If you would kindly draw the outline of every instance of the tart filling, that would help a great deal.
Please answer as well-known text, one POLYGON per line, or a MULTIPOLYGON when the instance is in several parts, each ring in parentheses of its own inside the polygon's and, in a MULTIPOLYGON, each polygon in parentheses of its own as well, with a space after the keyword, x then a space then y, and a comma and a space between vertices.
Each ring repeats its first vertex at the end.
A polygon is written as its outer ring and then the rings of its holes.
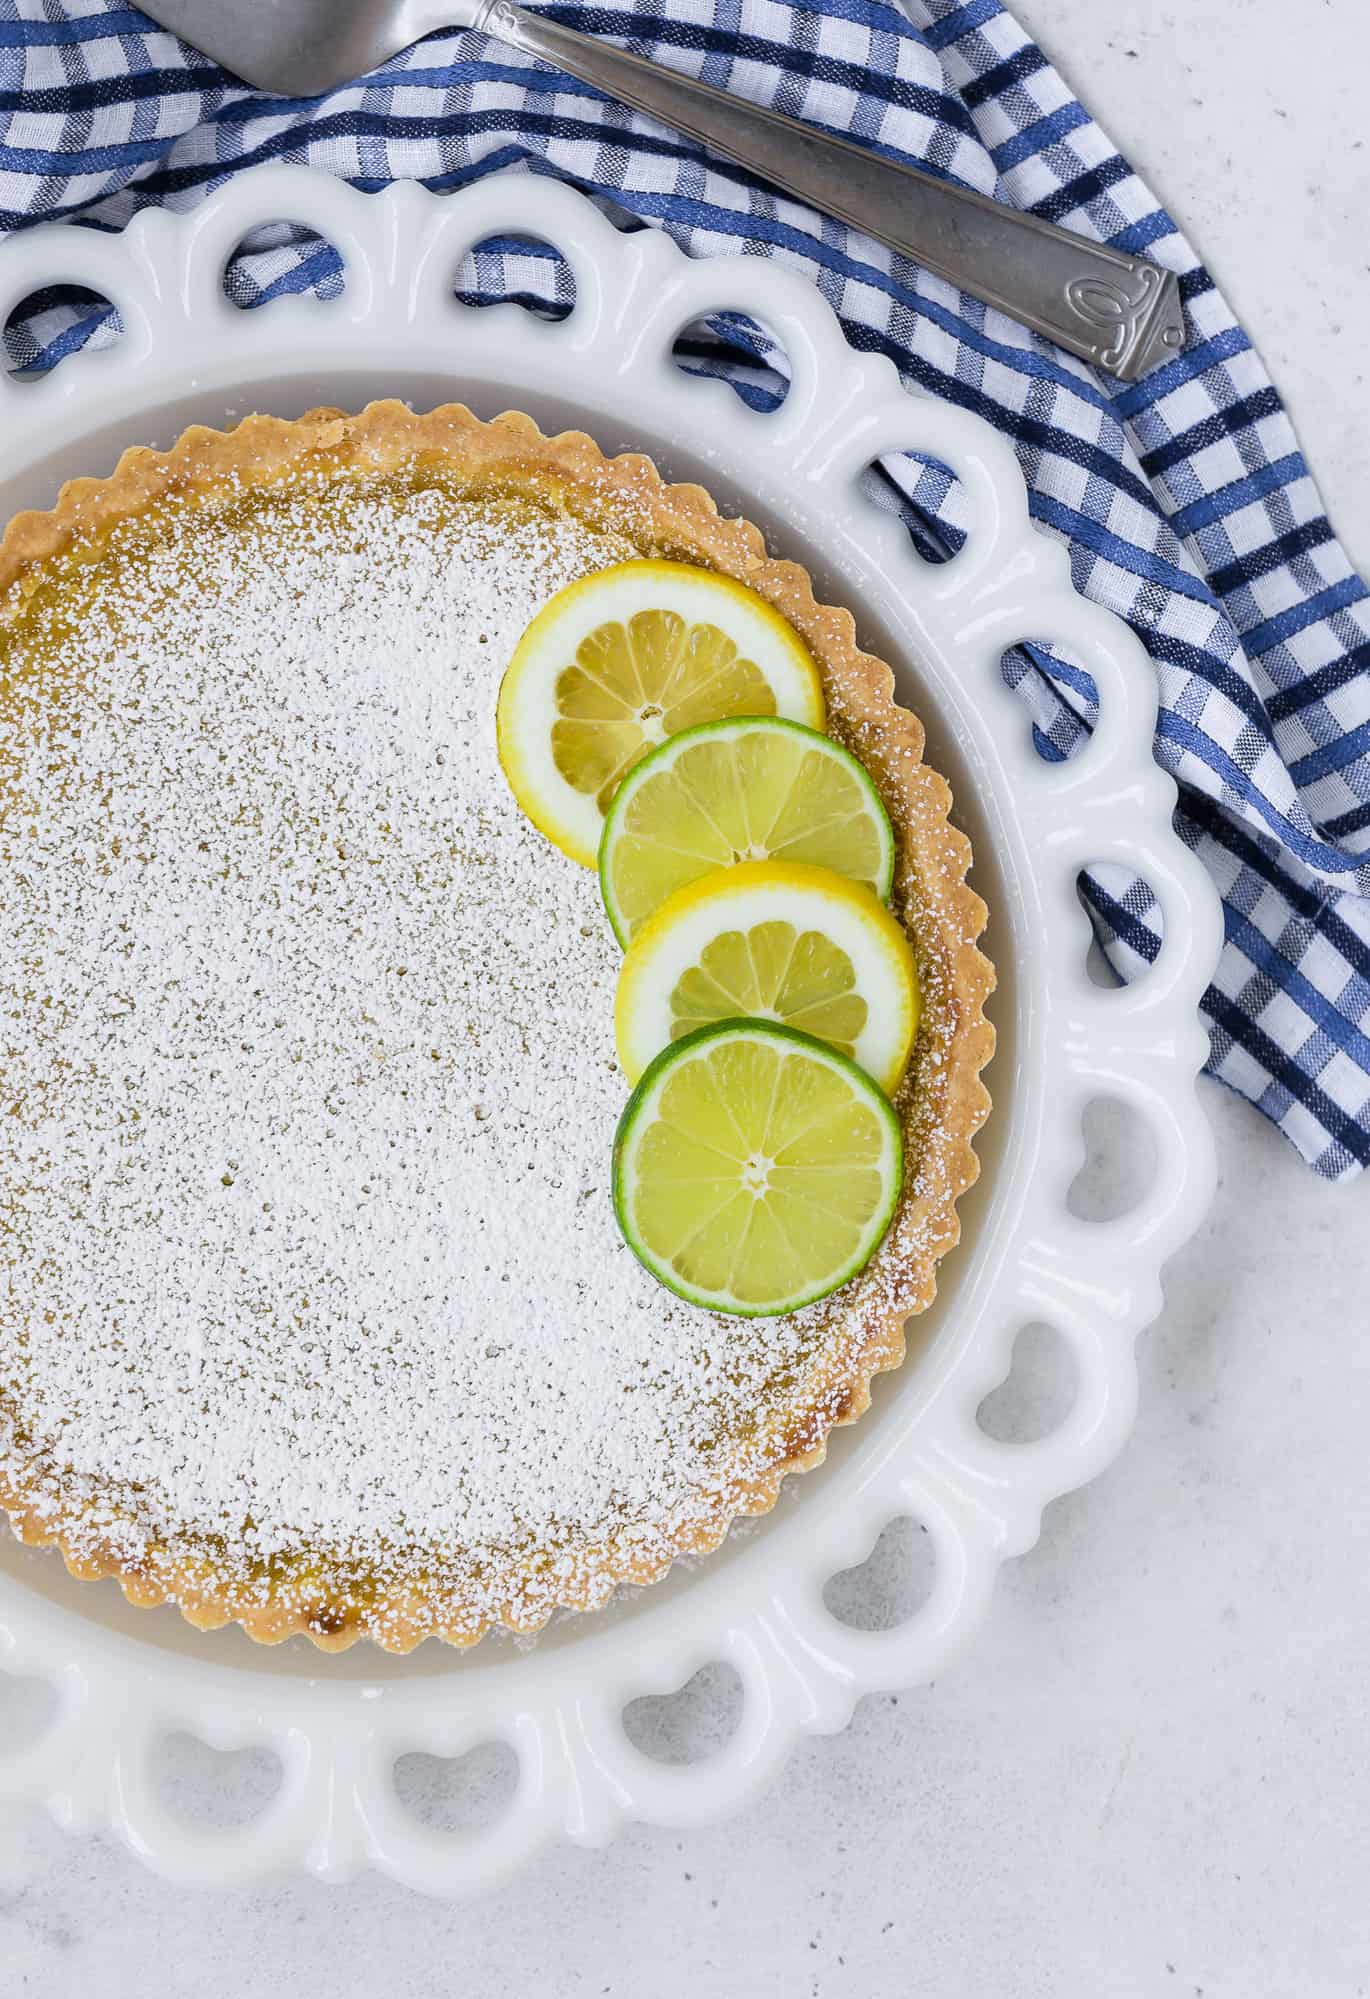
POLYGON ((973 943, 983 921, 943 782, 922 763, 919 725, 891 702, 888 671, 855 649, 849 617, 815 605, 802 570, 769 559, 747 523, 722 521, 699 489, 665 487, 645 459, 604 460, 586 438, 545 439, 522 417, 485 425, 455 407, 421 417, 384 403, 355 418, 251 419, 230 435, 192 431, 171 454, 129 453, 111 481, 75 483, 52 514, 19 516, 0 548, 0 858, 8 932, 0 969, 7 1113, 0 1121, 0 1497, 25 1539, 57 1542, 78 1575, 116 1575, 135 1602, 172 1601, 203 1626, 236 1618, 263 1640, 301 1631, 332 1647, 364 1634, 400 1650, 431 1634, 469 1643, 497 1620, 524 1631, 718 1543, 733 1516, 770 1506, 785 1472, 816 1461, 829 1428, 865 1408, 871 1375, 902 1357, 904 1318, 929 1303, 988 1101, 977 1077, 993 1043, 981 1007, 993 975, 973 943), (818 1306, 760 1322, 708 1313, 660 1288, 620 1239, 609 1190, 609 1144, 625 1099, 612 1030, 620 958, 593 872, 562 863, 518 810, 497 758, 494 695, 522 633, 552 594, 579 578, 641 555, 689 562, 747 581, 798 629, 822 674, 831 730, 871 773, 897 837, 893 907, 915 942, 923 1009, 916 1050, 896 1100, 907 1172, 891 1231, 866 1271, 818 1306))

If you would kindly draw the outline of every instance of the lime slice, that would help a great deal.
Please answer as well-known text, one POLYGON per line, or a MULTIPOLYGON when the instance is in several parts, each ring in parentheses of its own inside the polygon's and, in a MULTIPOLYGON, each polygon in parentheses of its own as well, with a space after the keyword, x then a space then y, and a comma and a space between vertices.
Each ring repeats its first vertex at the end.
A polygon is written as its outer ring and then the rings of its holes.
POLYGON ((654 744, 698 723, 729 716, 775 714, 821 729, 825 712, 818 670, 797 632, 763 597, 729 577, 675 562, 644 560, 620 564, 579 580, 554 596, 524 632, 506 671, 499 693, 497 727, 500 761, 521 808, 538 828, 575 860, 594 867, 605 813, 623 776, 654 744))
POLYGON ((605 907, 619 941, 625 945, 646 918, 675 891, 707 873, 748 860, 779 859, 821 865, 867 886, 883 901, 889 897, 894 861, 894 841, 889 819, 871 778, 855 757, 822 733, 772 715, 709 722, 671 737, 644 756, 621 783, 606 818, 598 858, 605 907))
POLYGON ((704 1025, 741 1018, 766 1019, 814 1035, 853 1060, 891 1094, 907 1065, 918 1023, 919 994, 912 952, 900 924, 868 889, 826 869, 793 862, 761 861, 721 869, 675 892, 637 932, 624 957, 615 1000, 619 1058, 630 1081, 636 1081, 661 1049, 704 1025))
POLYGON ((798 1309, 836 1290, 866 1266, 888 1230, 902 1181, 902 1141, 899 1123, 886 1097, 856 1065, 812 1037, 767 1023, 734 1021, 701 1030, 667 1048, 648 1068, 624 1112, 615 1141, 613 1183, 616 1214, 628 1246, 660 1281, 696 1306, 744 1316, 772 1316, 798 1309))

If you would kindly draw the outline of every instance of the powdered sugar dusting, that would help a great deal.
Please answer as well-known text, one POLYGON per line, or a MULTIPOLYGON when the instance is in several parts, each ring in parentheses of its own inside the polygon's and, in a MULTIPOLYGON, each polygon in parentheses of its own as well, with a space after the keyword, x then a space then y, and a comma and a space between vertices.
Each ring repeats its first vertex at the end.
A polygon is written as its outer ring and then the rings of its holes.
POLYGON ((751 1433, 770 1384, 834 1357, 832 1310, 756 1325, 693 1311, 660 1289, 621 1244, 609 1200, 610 1141, 626 1092, 612 1049, 612 996, 619 958, 591 873, 559 857, 521 817, 498 770, 494 694, 514 641, 552 589, 635 551, 628 542, 530 506, 379 483, 339 504, 277 497, 214 519, 184 517, 29 612, 27 645, 47 654, 43 674, 0 675, 0 862, 6 883, 0 1014, 7 1077, 0 1128, 0 1478, 135 1564, 167 1545, 207 1548, 218 1571, 280 1590, 327 1552, 350 1578, 365 1623, 368 1579, 494 1610, 508 1599, 508 1551, 550 1550, 552 1573, 525 1585, 556 1601, 555 1566, 628 1529, 650 1555, 774 1445, 751 1433))

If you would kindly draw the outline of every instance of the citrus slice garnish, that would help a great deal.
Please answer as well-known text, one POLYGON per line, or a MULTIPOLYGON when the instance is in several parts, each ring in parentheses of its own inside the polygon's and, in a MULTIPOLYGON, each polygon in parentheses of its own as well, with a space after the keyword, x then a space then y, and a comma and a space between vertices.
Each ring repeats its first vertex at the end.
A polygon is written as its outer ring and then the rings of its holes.
POLYGON ((616 1028, 620 1062, 633 1082, 663 1048, 700 1027, 739 1017, 768 1020, 814 1035, 856 1062, 885 1090, 893 1093, 906 1067, 918 1024, 919 993, 912 951, 899 922, 870 890, 827 869, 795 862, 759 861, 716 871, 676 891, 639 930, 625 953, 616 994, 616 1028))
POLYGON ((595 864, 605 812, 625 774, 656 744, 693 725, 730 716, 774 714, 821 729, 825 711, 819 674, 799 634, 767 600, 734 579, 674 561, 640 560, 602 570, 565 587, 541 610, 518 643, 499 690, 497 725, 500 760, 519 804, 532 822, 567 854, 588 867, 595 864))
POLYGON ((674 735, 644 756, 621 782, 605 821, 599 854, 601 889, 611 924, 623 945, 670 894, 707 873, 748 860, 781 859, 824 866, 870 888, 883 901, 889 897, 894 863, 894 839, 887 813, 871 778, 854 756, 822 733, 773 715, 709 722, 674 735))
POLYGON ((746 1316, 771 1316, 797 1309, 839 1289, 867 1264, 888 1230, 902 1182, 902 1143, 899 1122, 885 1096, 857 1066, 821 1041, 771 1023, 732 1021, 697 1031, 663 1051, 643 1075, 620 1121, 614 1152, 613 1193, 620 1228, 633 1253, 661 1282, 696 1306, 746 1316))

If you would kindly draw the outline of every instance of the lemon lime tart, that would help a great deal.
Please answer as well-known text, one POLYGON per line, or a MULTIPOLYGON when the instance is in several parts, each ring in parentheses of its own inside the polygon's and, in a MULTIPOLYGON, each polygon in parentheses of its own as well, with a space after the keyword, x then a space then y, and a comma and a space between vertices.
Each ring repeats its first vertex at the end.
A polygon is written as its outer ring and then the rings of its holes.
POLYGON ((735 1516, 763 1512, 903 1355, 905 1319, 930 1303, 986 1109, 988 963, 947 787, 846 612, 816 603, 805 571, 638 455, 606 459, 586 436, 544 437, 527 418, 379 405, 186 433, 170 452, 129 451, 111 477, 68 484, 51 512, 18 515, 0 543, 0 1032, 0 1501, 24 1541, 56 1545, 77 1577, 116 1577, 134 1604, 173 1604, 202 1628, 237 1620, 258 1640, 472 1643, 496 1622, 526 1633, 717 1545, 735 1516))

